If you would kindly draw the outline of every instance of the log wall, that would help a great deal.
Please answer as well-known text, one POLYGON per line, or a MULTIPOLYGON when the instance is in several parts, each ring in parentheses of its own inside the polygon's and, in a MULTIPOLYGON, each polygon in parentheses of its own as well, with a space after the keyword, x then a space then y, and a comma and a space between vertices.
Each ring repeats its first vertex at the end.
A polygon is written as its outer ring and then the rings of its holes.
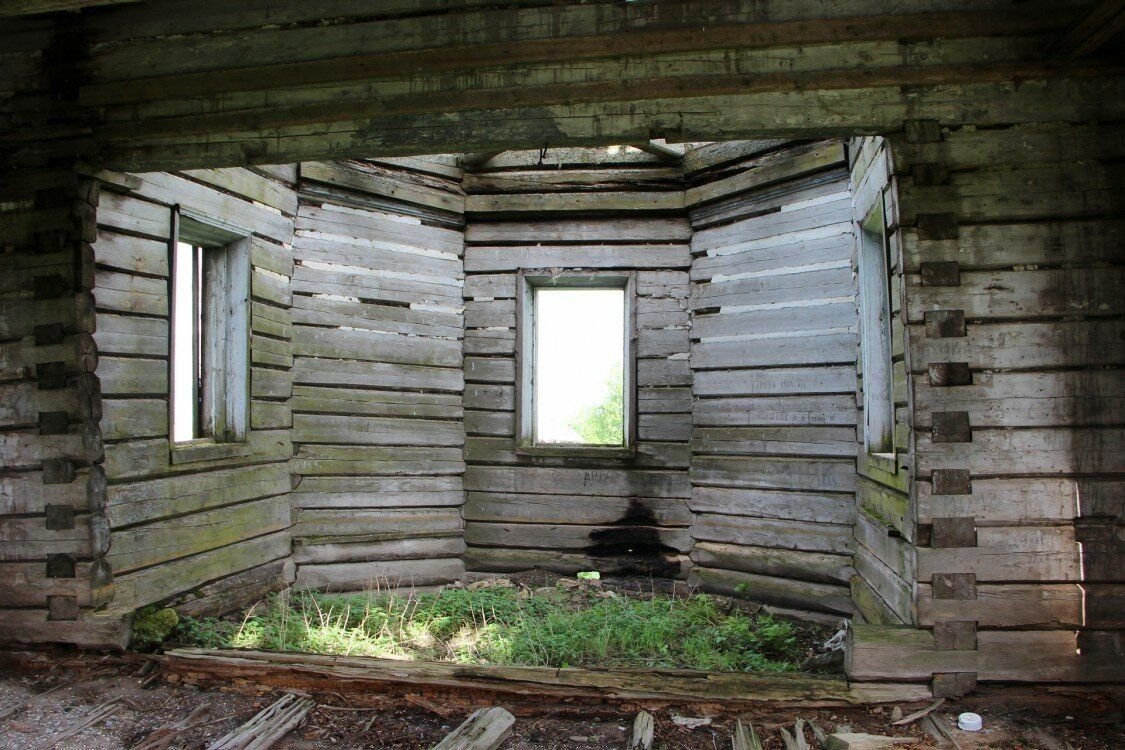
POLYGON ((856 630, 849 671, 854 678, 930 681, 936 694, 965 692, 979 681, 1119 681, 1125 667, 1122 645, 1125 543, 1122 432, 1122 178, 1122 128, 1052 124, 979 130, 916 122, 891 137, 895 180, 900 184, 901 256, 904 265, 907 358, 912 386, 917 478, 913 495, 918 525, 917 573, 914 600, 920 630, 856 630))
POLYGON ((292 358, 291 293, 293 220, 297 205, 294 167, 129 174, 105 185, 97 214, 97 237, 93 243, 99 377, 103 402, 101 429, 105 442, 110 548, 106 557, 115 578, 107 615, 122 615, 150 603, 174 601, 190 612, 222 611, 290 581, 290 485, 288 463, 291 455, 289 399, 292 358), (173 209, 176 205, 251 238, 251 320, 250 426, 246 442, 221 446, 223 455, 188 455, 181 449, 169 450, 169 246, 173 239, 173 209))
POLYGON ((467 203, 465 310, 466 537, 466 568, 473 573, 489 573, 541 567, 563 573, 597 569, 604 575, 651 575, 661 578, 685 578, 689 570, 690 516, 686 506, 691 404, 687 311, 690 228, 685 214, 678 169, 631 148, 607 152, 561 150, 501 155, 466 177, 467 203), (527 456, 514 451, 516 291, 519 269, 615 269, 636 272, 636 367, 638 426, 635 458, 527 456))
POLYGON ((293 317, 294 330, 293 411, 294 551, 298 585, 333 590, 352 590, 444 584, 462 579, 464 542, 461 516, 464 432, 462 400, 463 197, 457 183, 461 170, 440 159, 389 162, 310 163, 301 165, 301 195, 294 242, 293 317))
MULTIPOLYGON (((916 536, 915 511, 909 500, 912 484, 913 449, 904 311, 904 269, 898 203, 898 186, 894 171, 894 156, 886 140, 877 137, 852 140, 849 145, 851 172, 853 225, 857 226, 882 202, 890 304, 891 394, 895 409, 893 455, 873 455, 866 449, 864 415, 857 420, 856 453, 855 575, 851 582, 851 599, 868 623, 914 623, 913 590, 916 568, 916 536)), ((863 357, 858 349, 856 355, 856 402, 861 411, 864 405, 863 357)), ((859 273, 857 257, 854 272, 859 273)))
POLYGON ((769 143, 748 144, 740 151, 728 145, 708 146, 693 154, 686 193, 693 225, 691 364, 695 397, 692 428, 691 497, 694 572, 692 578, 706 589, 763 601, 781 610, 801 610, 836 616, 853 612, 848 586, 852 571, 855 477, 856 406, 854 381, 856 325, 850 186, 843 142, 830 141, 787 147, 769 143))
POLYGON ((123 645, 129 633, 122 621, 96 617, 94 610, 113 596, 112 572, 105 558, 110 547, 101 419, 102 405, 97 373, 99 354, 92 335, 96 327, 93 289, 95 272, 90 244, 95 240, 95 214, 99 201, 99 183, 88 175, 62 171, 7 174, 0 186, 0 394, 0 638, 27 642, 64 641, 86 646, 123 645))

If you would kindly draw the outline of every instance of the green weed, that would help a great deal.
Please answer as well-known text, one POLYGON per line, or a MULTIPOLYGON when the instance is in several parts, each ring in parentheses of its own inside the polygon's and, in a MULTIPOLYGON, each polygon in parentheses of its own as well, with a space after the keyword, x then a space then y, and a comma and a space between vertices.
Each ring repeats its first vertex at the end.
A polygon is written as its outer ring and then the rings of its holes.
POLYGON ((797 629, 790 622, 768 616, 722 611, 711 597, 625 596, 587 587, 572 591, 555 590, 534 595, 512 587, 493 586, 471 590, 459 588, 407 597, 384 594, 323 594, 308 592, 283 592, 255 605, 239 620, 184 618, 177 633, 180 641, 191 645, 368 656, 404 659, 557 667, 604 666, 776 672, 794 670, 801 656, 797 629))

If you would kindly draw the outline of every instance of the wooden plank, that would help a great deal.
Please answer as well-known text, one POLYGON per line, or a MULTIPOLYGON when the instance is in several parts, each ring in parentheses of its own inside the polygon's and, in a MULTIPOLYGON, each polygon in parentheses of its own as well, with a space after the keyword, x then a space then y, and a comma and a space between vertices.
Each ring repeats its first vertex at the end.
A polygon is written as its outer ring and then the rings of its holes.
POLYGON ((116 572, 122 573, 218 548, 244 540, 287 529, 291 524, 289 500, 286 494, 232 506, 199 512, 192 515, 154 522, 113 532, 111 551, 106 558, 116 572))
POLYGON ((303 475, 318 474, 331 474, 345 476, 368 475, 455 475, 466 471, 460 448, 301 445, 292 457, 291 468, 294 473, 303 475))
POLYGON ((982 627, 1065 629, 1081 627, 1084 623, 1083 609, 1084 593, 1078 584, 978 584, 975 599, 965 600, 935 598, 930 583, 919 583, 917 596, 918 620, 920 626, 932 626, 935 621, 955 621, 974 620, 982 627))
POLYGON ((936 339, 923 336, 919 328, 911 327, 910 338, 912 342, 912 372, 925 372, 925 362, 967 362, 972 369, 995 369, 1026 370, 1047 367, 1056 368, 1072 366, 1118 365, 1125 362, 1125 346, 1119 343, 1125 332, 1125 326, 1116 320, 1090 320, 1086 321, 1058 321, 1051 323, 1027 322, 969 326, 965 337, 936 339))
MULTIPOLYGON (((356 389, 337 387, 324 387, 297 385, 288 404, 294 413, 314 415, 334 414, 378 417, 406 417, 460 419, 463 413, 460 396, 450 393, 435 393, 389 390, 356 389)), ((315 419, 309 416, 308 423, 316 428, 315 419)), ((331 442, 350 442, 343 440, 331 442)))
POLYGON ((481 491, 554 495, 587 494, 628 497, 687 498, 689 493, 688 480, 682 473, 650 470, 632 471, 608 469, 527 468, 471 466, 465 471, 465 490, 470 491, 481 491))
POLYGON ((225 191, 277 209, 283 213, 292 216, 297 213, 298 202, 296 193, 293 189, 261 176, 248 169, 236 168, 226 169, 206 169, 185 171, 183 176, 219 188, 225 191))
POLYGON ((494 707, 477 709, 460 725, 437 745, 433 750, 494 750, 502 745, 511 733, 515 720, 514 716, 504 708, 494 707))
POLYGON ((919 523, 928 523, 935 517, 973 517, 981 525, 1008 525, 1042 521, 1066 522, 1078 517, 1080 502, 1087 513, 1098 513, 1099 498, 1110 498, 1122 490, 1122 482, 1110 479, 1083 478, 1073 479, 1042 477, 1023 477, 1008 479, 973 478, 969 494, 937 494, 930 482, 917 482, 917 510, 919 523))
POLYGON ((346 680, 368 691, 392 692, 414 689, 420 684, 459 691, 482 690, 512 698, 527 694, 540 703, 544 696, 565 696, 580 700, 700 700, 728 704, 744 702, 799 703, 806 706, 847 705, 853 699, 844 681, 829 677, 727 673, 706 673, 683 670, 661 670, 659 674, 644 670, 617 670, 609 671, 536 667, 498 667, 494 665, 458 665, 429 662, 407 663, 363 657, 342 657, 245 651, 211 652, 181 648, 166 655, 164 665, 169 671, 188 672, 222 681, 248 676, 263 684, 274 684, 278 681, 300 679, 302 688, 319 691, 346 680))
POLYGON ((330 183, 335 185, 455 213, 463 213, 467 209, 464 195, 458 191, 438 189, 419 179, 410 179, 408 173, 355 161, 345 162, 304 162, 301 166, 301 179, 330 183))
POLYGON ((524 243, 531 241, 547 243, 638 242, 683 242, 691 239, 691 232, 686 219, 622 219, 561 220, 522 222, 479 222, 468 226, 465 235, 465 242, 473 244, 510 243, 524 243))
POLYGON ((430 419, 386 418, 364 416, 309 414, 298 413, 294 417, 294 428, 293 439, 304 444, 316 443, 370 445, 414 445, 459 446, 464 443, 464 427, 459 422, 430 419))
POLYGON ((366 561, 357 563, 303 564, 297 569, 296 585, 323 591, 366 591, 439 585, 461 580, 465 567, 459 557, 433 560, 366 561))
POLYGON ((366 542, 429 536, 461 536, 463 523, 458 510, 453 507, 429 508, 303 509, 298 513, 293 529, 294 537, 339 542, 349 541, 366 542))
POLYGON ((919 548, 917 552, 919 580, 930 580, 934 574, 973 573, 978 581, 995 582, 1068 582, 1081 580, 1083 575, 1079 546, 1075 540, 1073 527, 982 527, 977 530, 978 541, 976 547, 939 549, 919 548))
POLYGON ((318 564, 387 562, 392 563, 413 560, 426 560, 449 559, 461 557, 466 549, 465 541, 456 537, 425 537, 368 542, 323 542, 314 544, 299 538, 294 541, 293 561, 299 565, 318 564))
POLYGON ((914 384, 916 418, 914 427, 925 430, 930 426, 932 411, 966 411, 973 427, 1021 427, 1101 425, 1120 424, 1125 416, 1125 401, 1114 395, 1112 383, 1116 383, 1115 372, 1067 372, 973 373, 973 384, 951 388, 931 388, 925 378, 915 377, 914 384))
POLYGON ((1019 265, 1058 266, 1069 263, 1094 262, 1113 262, 1125 228, 1125 222, 1109 219, 1056 222, 971 225, 960 227, 957 240, 921 240, 916 229, 906 227, 902 230, 904 262, 907 271, 916 271, 923 260, 936 262, 955 261, 963 268, 982 270, 1007 270, 1019 265))
POLYGON ((327 202, 318 205, 302 202, 296 222, 296 228, 300 233, 315 232, 330 236, 348 239, 351 244, 367 245, 377 247, 406 249, 411 247, 418 255, 425 255, 426 251, 451 254, 457 256, 463 252, 464 240, 462 232, 423 224, 419 219, 398 213, 338 205, 327 202))
POLYGON ((691 555, 693 562, 700 568, 722 569, 769 576, 834 584, 846 584, 855 573, 849 557, 845 555, 711 542, 699 541, 694 545, 691 555))
POLYGON ((467 492, 462 510, 463 518, 471 522, 606 525, 620 523, 635 523, 664 526, 691 526, 692 515, 684 501, 678 498, 638 498, 585 494, 563 495, 544 495, 524 493, 467 492))
POLYGON ((854 462, 842 460, 745 456, 736 457, 718 456, 698 456, 692 461, 691 476, 693 484, 704 485, 764 489, 854 492, 856 485, 854 462))
POLYGON ((293 350, 295 355, 302 357, 328 358, 435 367, 460 367, 462 360, 461 347, 457 341, 414 337, 409 338, 372 331, 357 331, 321 328, 299 327, 294 331, 293 350))
POLYGON ((114 597, 111 613, 127 613, 147 604, 160 601, 219 579, 288 556, 291 550, 291 540, 288 532, 282 531, 215 549, 182 559, 171 565, 159 565, 114 577, 114 597))
POLYGON ((1050 474, 1083 474, 1118 473, 1125 470, 1125 453, 1121 445, 1125 432, 1115 428, 1029 428, 1014 431, 975 429, 971 443, 934 443, 926 433, 917 433, 916 454, 923 474, 933 469, 967 468, 975 475, 1050 474))
POLYGON ((159 479, 153 479, 111 485, 106 514, 113 528, 131 526, 171 517, 177 517, 255 499, 288 494, 289 490, 289 475, 284 463, 223 469, 159 479))
POLYGON ((802 393, 842 393, 853 392, 855 387, 854 367, 830 366, 824 367, 790 368, 782 367, 758 370, 702 370, 694 373, 693 391, 699 396, 742 395, 794 395, 802 393))
MULTIPOLYGON (((693 422, 699 428, 730 428, 725 429, 701 430, 698 436, 703 445, 710 441, 738 441, 741 427, 815 425, 822 426, 843 425, 852 426, 856 424, 857 412, 854 394, 793 396, 754 396, 746 398, 732 398, 728 397, 697 399, 693 411, 693 422)), ((842 434, 826 431, 825 436, 828 441, 848 440, 842 434)))
POLYGON ((567 267, 588 268, 686 268, 692 264, 688 246, 681 244, 646 244, 642 245, 537 245, 532 247, 520 246, 472 246, 465 252, 465 272, 492 272, 509 271, 525 268, 567 267))
POLYGON ((774 519, 784 519, 817 523, 850 524, 854 517, 854 505, 849 496, 777 490, 739 489, 715 487, 695 486, 688 504, 693 512, 699 514, 704 513, 774 519))
POLYGON ((760 188, 772 183, 792 179, 801 175, 826 169, 844 162, 844 147, 842 143, 826 143, 787 151, 782 155, 768 155, 739 166, 747 169, 743 172, 718 180, 711 181, 699 186, 688 188, 685 196, 686 204, 690 206, 734 194, 760 188))
POLYGON ((465 198, 465 212, 473 214, 551 213, 555 212, 630 211, 671 211, 682 210, 685 206, 685 194, 680 191, 657 191, 645 192, 631 190, 626 191, 572 192, 555 192, 470 195, 465 198))
POLYGON ((734 517, 717 514, 703 513, 697 515, 691 530, 692 537, 697 540, 747 546, 809 551, 845 555, 851 552, 853 544, 852 533, 848 526, 841 524, 815 523, 785 519, 734 517))
POLYGON ((693 570, 691 581, 705 590, 727 596, 736 597, 792 609, 847 615, 853 614, 854 610, 847 587, 732 571, 698 567, 693 570))
POLYGON ((142 175, 143 184, 135 193, 140 197, 169 206, 179 205, 192 211, 238 228, 246 234, 259 234, 281 243, 290 243, 293 235, 293 223, 290 218, 255 205, 249 201, 236 198, 209 187, 173 174, 149 172, 142 175))
MULTIPOLYGON (((686 528, 666 528, 648 525, 638 522, 634 525, 598 526, 590 525, 518 523, 512 524, 470 521, 465 524, 464 535, 466 543, 471 546, 489 546, 507 548, 529 548, 539 550, 581 550, 596 556, 600 547, 635 545, 637 555, 687 553, 692 548, 691 536, 686 528), (619 538, 624 541, 615 542, 619 538)), ((634 552, 632 548, 621 553, 634 552)))
MULTIPOLYGON (((1095 314, 1100 315, 1120 314, 1122 308, 1116 292, 1125 281, 1125 271, 1113 268, 1097 269, 962 272, 960 285, 955 287, 913 287, 908 295, 908 321, 921 322, 926 310, 963 309, 967 318, 1012 319, 1065 315, 1095 314)), ((917 286, 912 276, 907 283, 917 286)))
MULTIPOLYGON (((854 331, 834 332, 830 330, 822 332, 805 332, 799 335, 774 338, 751 339, 710 343, 702 342, 692 347, 691 356, 691 367, 696 370, 775 366, 802 367, 813 365, 837 365, 854 363, 856 351, 856 336, 854 331)), ((765 375, 771 379, 777 376, 765 375)))

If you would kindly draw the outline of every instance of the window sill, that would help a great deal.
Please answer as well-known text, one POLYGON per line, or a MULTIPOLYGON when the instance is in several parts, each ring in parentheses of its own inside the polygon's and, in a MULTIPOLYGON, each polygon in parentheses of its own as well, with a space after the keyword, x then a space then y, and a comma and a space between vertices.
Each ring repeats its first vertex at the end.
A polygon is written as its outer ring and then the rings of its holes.
POLYGON ((534 446, 521 446, 514 449, 517 455, 537 457, 600 457, 605 458, 628 459, 635 457, 635 450, 631 447, 607 447, 572 445, 536 445, 534 446))
POLYGON ((250 446, 245 442, 233 443, 218 443, 211 439, 202 439, 193 441, 173 444, 170 451, 170 459, 172 464, 182 464, 213 460, 241 457, 249 455, 251 451, 250 446))
POLYGON ((897 473, 898 469, 895 453, 880 453, 868 452, 867 459, 869 464, 889 473, 897 473))

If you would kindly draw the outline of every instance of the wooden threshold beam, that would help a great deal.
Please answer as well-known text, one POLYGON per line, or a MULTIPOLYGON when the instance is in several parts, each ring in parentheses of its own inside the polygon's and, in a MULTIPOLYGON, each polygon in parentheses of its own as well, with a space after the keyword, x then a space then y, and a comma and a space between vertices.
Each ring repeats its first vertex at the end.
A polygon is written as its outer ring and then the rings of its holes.
POLYGON ((587 669, 469 665, 306 654, 227 650, 177 649, 160 656, 167 673, 177 674, 186 681, 239 681, 301 689, 340 692, 432 692, 472 700, 474 695, 498 696, 509 706, 522 701, 539 706, 552 700, 572 702, 638 701, 719 703, 734 706, 758 704, 797 705, 804 707, 843 707, 874 702, 926 700, 931 696, 926 685, 869 685, 851 686, 842 679, 804 674, 758 674, 677 670, 587 669))

